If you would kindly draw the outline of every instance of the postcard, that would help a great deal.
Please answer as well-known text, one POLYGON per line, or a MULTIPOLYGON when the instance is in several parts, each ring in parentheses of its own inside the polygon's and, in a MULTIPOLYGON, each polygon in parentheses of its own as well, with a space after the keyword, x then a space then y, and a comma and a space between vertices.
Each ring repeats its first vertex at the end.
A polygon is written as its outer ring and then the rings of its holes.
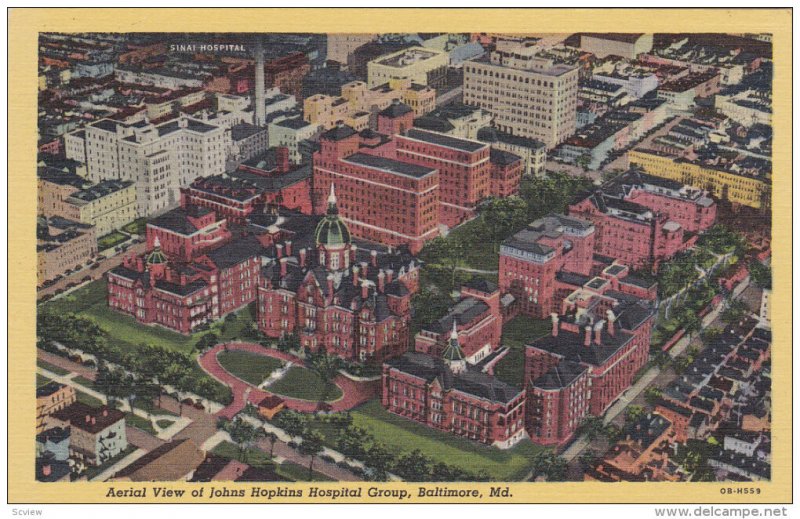
POLYGON ((47 9, 10 11, 10 165, 9 501, 19 503, 780 503, 791 502, 791 10, 447 9, 47 9))

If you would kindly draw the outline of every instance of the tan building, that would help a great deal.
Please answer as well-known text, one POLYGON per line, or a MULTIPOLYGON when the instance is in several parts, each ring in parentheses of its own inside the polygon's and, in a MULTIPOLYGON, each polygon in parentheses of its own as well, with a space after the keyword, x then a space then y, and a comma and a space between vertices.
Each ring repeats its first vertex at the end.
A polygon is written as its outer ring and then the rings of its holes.
POLYGON ((394 79, 406 79, 412 82, 437 88, 445 85, 449 58, 447 53, 439 50, 421 47, 411 47, 394 53, 383 56, 371 61, 367 65, 368 86, 373 87, 387 83, 394 79))
POLYGON ((136 219, 136 190, 134 181, 110 180, 104 180, 99 183, 74 193, 65 200, 65 205, 69 210, 64 214, 67 218, 76 220, 86 224, 95 226, 95 233, 99 238, 127 224, 136 219))
POLYGON ((466 62, 464 68, 463 103, 483 108, 493 114, 497 130, 505 133, 540 140, 550 149, 563 142, 575 132, 578 88, 578 67, 556 62, 552 59, 538 56, 539 48, 520 46, 509 50, 495 51, 478 59, 466 62))
POLYGON ((589 33, 581 35, 580 46, 582 50, 589 52, 600 58, 604 58, 608 56, 617 56, 628 59, 635 59, 640 54, 647 53, 651 51, 653 47, 653 34, 615 33, 589 33))
POLYGON ((36 434, 43 432, 46 428, 46 419, 54 413, 72 404, 76 401, 76 394, 75 389, 71 386, 54 382, 50 382, 37 388, 36 393, 36 434))
POLYGON ((67 218, 66 201, 71 195, 88 187, 92 184, 89 180, 75 174, 49 167, 39 167, 37 173, 38 188, 37 193, 38 201, 37 214, 49 217, 58 216, 67 218))
POLYGON ((363 81, 354 81, 341 86, 341 96, 336 97, 319 94, 307 98, 304 102, 304 120, 309 123, 322 126, 325 130, 334 128, 341 122, 359 131, 368 128, 376 129, 377 113, 389 107, 393 101, 398 100, 408 105, 414 110, 415 116, 423 115, 435 109, 435 89, 405 80, 392 80, 387 83, 371 88, 363 81))
POLYGON ((54 217, 39 222, 37 232, 37 270, 39 286, 45 282, 87 263, 97 255, 97 241, 94 227, 89 225, 59 217, 54 217))
POLYGON ((377 34, 359 34, 337 33, 327 35, 327 59, 338 62, 346 68, 349 57, 355 49, 377 38, 377 34))

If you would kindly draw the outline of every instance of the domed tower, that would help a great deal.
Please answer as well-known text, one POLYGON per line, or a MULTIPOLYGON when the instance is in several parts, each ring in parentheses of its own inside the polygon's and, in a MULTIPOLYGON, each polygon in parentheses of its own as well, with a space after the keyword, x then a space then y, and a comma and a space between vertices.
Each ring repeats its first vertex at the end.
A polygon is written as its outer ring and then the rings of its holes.
POLYGON ((153 277, 158 278, 162 277, 167 263, 167 258, 160 248, 160 241, 158 237, 156 237, 153 244, 154 246, 153 250, 147 255, 146 264, 146 269, 150 272, 153 277))
POLYGON ((466 370, 466 360, 459 343, 456 320, 454 318, 453 323, 453 327, 448 344, 442 354, 444 360, 448 365, 451 371, 455 374, 461 373, 466 370))
POLYGON ((350 256, 351 234, 346 224, 339 218, 334 185, 331 185, 326 215, 319 223, 315 231, 315 240, 320 264, 329 270, 335 272, 347 270, 350 265, 350 256))

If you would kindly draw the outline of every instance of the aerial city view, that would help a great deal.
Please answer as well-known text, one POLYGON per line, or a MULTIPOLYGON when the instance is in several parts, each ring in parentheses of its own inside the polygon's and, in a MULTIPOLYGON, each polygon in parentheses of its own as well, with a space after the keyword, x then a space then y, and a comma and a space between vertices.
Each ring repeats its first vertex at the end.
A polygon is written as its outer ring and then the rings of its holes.
POLYGON ((591 481, 765 481, 771 478, 771 329, 772 39, 770 34, 490 33, 318 34, 39 33, 38 68, 37 334, 35 468, 38 481, 99 481, 278 482, 286 496, 296 481, 516 482, 591 481))

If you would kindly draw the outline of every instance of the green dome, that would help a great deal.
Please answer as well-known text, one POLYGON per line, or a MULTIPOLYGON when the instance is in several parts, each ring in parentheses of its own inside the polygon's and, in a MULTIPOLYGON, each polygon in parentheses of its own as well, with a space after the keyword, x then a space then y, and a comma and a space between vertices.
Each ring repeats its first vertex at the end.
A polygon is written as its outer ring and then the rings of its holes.
POLYGON ((338 211, 333 184, 331 184, 331 191, 328 200, 328 206, 326 216, 319 223, 315 231, 315 241, 317 246, 336 247, 351 244, 351 236, 348 226, 338 217, 338 211))
POLYGON ((147 261, 146 259, 148 265, 163 264, 167 262, 167 258, 165 254, 161 250, 160 246, 160 242, 157 237, 154 242, 154 248, 151 253, 147 257, 147 261))

